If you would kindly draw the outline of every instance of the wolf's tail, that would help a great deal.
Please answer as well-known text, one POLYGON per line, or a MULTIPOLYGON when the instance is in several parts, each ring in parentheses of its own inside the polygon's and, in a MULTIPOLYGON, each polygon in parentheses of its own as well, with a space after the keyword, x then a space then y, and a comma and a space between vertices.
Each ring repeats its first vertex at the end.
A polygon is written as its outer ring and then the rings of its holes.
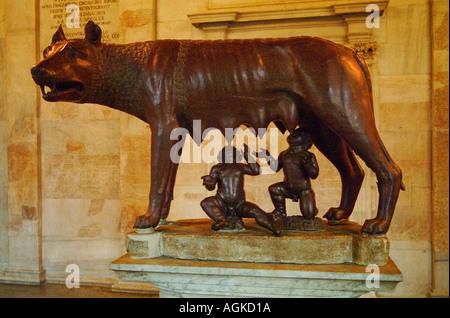
POLYGON ((353 50, 346 48, 350 50, 355 59, 362 70, 365 76, 366 81, 369 92, 370 98, 370 102, 372 110, 373 113, 374 111, 373 98, 373 94, 371 78, 369 69, 366 62, 353 50))

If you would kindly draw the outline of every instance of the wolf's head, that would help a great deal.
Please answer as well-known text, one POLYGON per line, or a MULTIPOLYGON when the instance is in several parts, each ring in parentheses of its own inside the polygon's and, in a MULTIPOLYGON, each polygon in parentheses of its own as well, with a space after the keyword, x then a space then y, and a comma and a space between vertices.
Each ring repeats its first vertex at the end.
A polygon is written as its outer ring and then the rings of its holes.
POLYGON ((96 84, 95 68, 92 57, 92 51, 101 46, 101 36, 102 32, 99 26, 89 20, 85 27, 85 39, 79 39, 67 40, 61 26, 59 28, 53 36, 51 45, 46 48, 43 53, 44 59, 31 69, 31 73, 34 81, 40 86, 44 100, 52 102, 60 101, 64 101, 81 103, 85 102, 94 89, 96 84))

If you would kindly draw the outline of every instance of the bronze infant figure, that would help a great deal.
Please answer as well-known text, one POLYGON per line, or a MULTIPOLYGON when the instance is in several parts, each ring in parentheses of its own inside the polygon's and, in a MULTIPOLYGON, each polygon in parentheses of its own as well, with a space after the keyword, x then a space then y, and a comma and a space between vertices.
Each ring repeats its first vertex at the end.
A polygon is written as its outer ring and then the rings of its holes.
POLYGON ((243 155, 233 146, 229 145, 224 147, 219 154, 219 164, 212 167, 210 174, 202 177, 204 186, 210 191, 214 190, 217 184, 218 189, 216 195, 204 199, 201 203, 201 207, 210 218, 216 222, 210 227, 214 230, 227 229, 244 229, 241 218, 254 218, 259 225, 271 231, 277 236, 281 236, 282 219, 273 214, 269 214, 260 209, 256 204, 246 201, 244 187, 244 175, 251 175, 256 176, 261 173, 261 169, 258 163, 254 162, 249 162, 249 153, 248 146, 244 144, 244 151, 243 155), (247 164, 241 163, 242 157, 246 160, 247 164))
POLYGON ((316 216, 318 212, 315 199, 315 194, 311 186, 310 179, 316 179, 319 174, 319 169, 316 157, 313 153, 308 151, 311 147, 313 143, 310 135, 304 128, 298 128, 287 137, 289 148, 281 153, 276 161, 267 150, 255 154, 257 157, 266 159, 274 169, 277 172, 283 169, 284 175, 284 181, 274 184, 269 187, 270 196, 275 208, 274 213, 286 218, 286 198, 292 199, 295 202, 299 201, 301 214, 307 219, 312 219, 316 216))

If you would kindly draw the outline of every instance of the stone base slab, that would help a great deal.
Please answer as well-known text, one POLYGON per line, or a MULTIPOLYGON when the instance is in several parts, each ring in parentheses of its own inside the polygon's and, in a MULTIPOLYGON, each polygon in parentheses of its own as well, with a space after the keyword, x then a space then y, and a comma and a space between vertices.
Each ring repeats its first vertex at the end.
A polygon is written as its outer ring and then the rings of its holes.
POLYGON ((150 295, 155 296, 159 296, 159 290, 155 287, 145 282, 137 282, 121 281, 117 281, 111 286, 111 290, 114 292, 126 293, 134 293, 150 295))
POLYGON ((36 270, 30 269, 14 268, 8 267, 0 277, 0 283, 24 284, 27 285, 39 285, 46 281, 45 270, 41 268, 36 270))
POLYGON ((130 233, 126 239, 126 246, 131 258, 140 259, 152 258, 165 256, 179 259, 192 260, 281 263, 304 264, 337 264, 350 263, 362 265, 375 264, 382 267, 388 263, 389 255, 389 241, 385 236, 375 237, 360 234, 361 226, 352 222, 348 224, 334 226, 326 225, 326 230, 313 232, 283 231, 282 236, 277 237, 267 230, 258 226, 253 220, 245 220, 246 231, 233 232, 211 231, 212 220, 206 219, 196 219, 194 220, 182 220, 172 224, 158 226, 154 232, 149 234, 130 233))
POLYGON ((312 265, 260 263, 184 260, 165 257, 160 257, 148 259, 134 259, 127 254, 111 263, 110 268, 115 271, 119 282, 145 282, 157 287, 161 298, 172 297, 265 297, 279 298, 296 297, 358 297, 370 292, 394 292, 397 284, 402 281, 402 274, 390 258, 386 265, 377 269, 377 273, 362 266, 352 264, 312 265))

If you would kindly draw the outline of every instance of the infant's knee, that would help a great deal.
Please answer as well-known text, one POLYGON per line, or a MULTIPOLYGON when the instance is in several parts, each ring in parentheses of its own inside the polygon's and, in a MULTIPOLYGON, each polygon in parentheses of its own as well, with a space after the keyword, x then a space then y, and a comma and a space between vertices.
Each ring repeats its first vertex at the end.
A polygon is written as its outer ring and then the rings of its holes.
POLYGON ((276 195, 280 195, 283 194, 283 190, 284 186, 282 183, 276 183, 278 184, 274 184, 270 186, 269 187, 269 193, 276 195))
POLYGON ((210 208, 216 206, 216 205, 214 201, 214 197, 210 197, 203 199, 200 204, 203 209, 205 210, 210 208))
POLYGON ((302 214, 305 218, 310 219, 314 218, 318 213, 318 210, 316 205, 315 196, 314 192, 312 190, 303 191, 300 199, 300 209, 302 213, 302 214))

